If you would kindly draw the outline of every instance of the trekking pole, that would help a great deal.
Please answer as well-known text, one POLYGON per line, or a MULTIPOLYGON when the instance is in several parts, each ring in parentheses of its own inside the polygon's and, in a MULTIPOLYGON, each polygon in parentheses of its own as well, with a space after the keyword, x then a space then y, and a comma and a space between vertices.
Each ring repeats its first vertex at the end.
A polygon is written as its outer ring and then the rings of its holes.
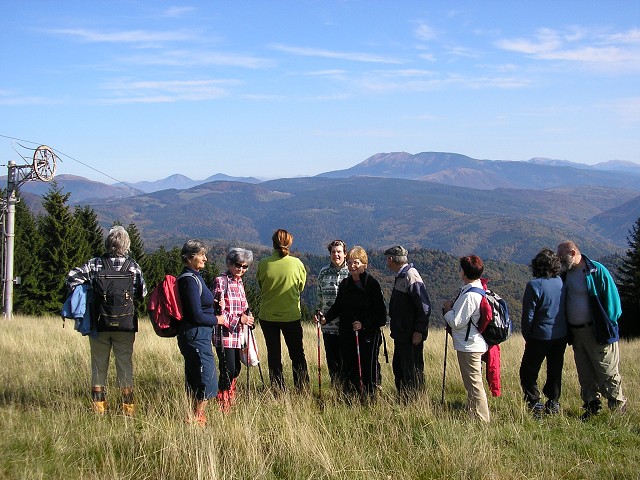
POLYGON ((323 315, 319 309, 316 314, 317 322, 316 320, 317 334, 317 354, 318 376, 318 384, 319 400, 323 399, 322 398, 321 381, 321 358, 320 335, 321 330, 320 323, 320 315, 323 315))
POLYGON ((362 395, 364 390, 363 380, 362 373, 361 359, 359 341, 359 332, 357 329, 355 332, 357 359, 358 366, 360 394, 362 395))
POLYGON ((446 369, 447 363, 448 341, 448 333, 446 327, 445 328, 445 344, 444 355, 443 376, 442 387, 441 400, 441 404, 444 405, 445 395, 445 389, 446 369))
POLYGON ((247 359, 246 372, 247 395, 247 401, 250 396, 250 375, 249 354, 249 345, 248 343, 249 329, 247 325, 246 335, 243 335, 243 344, 242 348, 247 352, 245 354, 247 359))

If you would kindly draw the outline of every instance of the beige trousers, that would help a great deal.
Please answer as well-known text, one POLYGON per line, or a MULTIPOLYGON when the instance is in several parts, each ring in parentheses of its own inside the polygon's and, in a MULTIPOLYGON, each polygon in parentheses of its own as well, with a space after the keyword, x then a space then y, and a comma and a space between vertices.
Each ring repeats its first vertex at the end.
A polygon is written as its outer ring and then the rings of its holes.
POLYGON ((479 419, 484 422, 490 422, 490 417, 486 393, 484 388, 481 363, 482 352, 466 352, 456 351, 461 374, 464 385, 467 392, 467 408, 470 415, 479 419))
POLYGON ((626 399, 622 393, 621 382, 621 377, 619 370, 620 355, 618 342, 611 344, 601 345, 596 342, 592 327, 571 328, 572 344, 581 392, 582 401, 586 403, 597 401, 599 392, 611 402, 625 403, 626 399))

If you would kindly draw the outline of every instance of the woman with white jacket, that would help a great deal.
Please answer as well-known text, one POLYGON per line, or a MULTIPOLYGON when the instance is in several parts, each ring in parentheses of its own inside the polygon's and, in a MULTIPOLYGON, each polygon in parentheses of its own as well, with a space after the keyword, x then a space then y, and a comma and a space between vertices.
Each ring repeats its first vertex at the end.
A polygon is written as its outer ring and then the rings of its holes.
POLYGON ((490 418, 486 393, 484 389, 481 362, 482 355, 489 347, 477 328, 480 317, 480 306, 482 299, 482 294, 468 290, 474 287, 483 289, 480 279, 483 272, 483 261, 477 256, 473 255, 460 258, 461 269, 460 274, 464 284, 457 298, 453 301, 446 301, 443 306, 444 312, 444 319, 450 329, 464 385, 467 392, 467 407, 470 414, 484 422, 489 422, 490 418))

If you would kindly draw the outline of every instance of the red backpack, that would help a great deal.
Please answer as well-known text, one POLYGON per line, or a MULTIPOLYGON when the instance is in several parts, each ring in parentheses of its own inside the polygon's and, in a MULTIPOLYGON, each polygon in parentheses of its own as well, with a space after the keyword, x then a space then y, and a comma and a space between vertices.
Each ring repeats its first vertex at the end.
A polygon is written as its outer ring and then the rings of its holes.
POLYGON ((153 327, 156 334, 161 337, 175 337, 179 331, 179 323, 182 319, 182 307, 178 287, 178 279, 187 276, 193 277, 196 281, 202 295, 202 285, 198 277, 194 274, 190 272, 185 272, 177 277, 170 275, 166 275, 164 279, 153 289, 149 297, 148 304, 148 312, 153 327))

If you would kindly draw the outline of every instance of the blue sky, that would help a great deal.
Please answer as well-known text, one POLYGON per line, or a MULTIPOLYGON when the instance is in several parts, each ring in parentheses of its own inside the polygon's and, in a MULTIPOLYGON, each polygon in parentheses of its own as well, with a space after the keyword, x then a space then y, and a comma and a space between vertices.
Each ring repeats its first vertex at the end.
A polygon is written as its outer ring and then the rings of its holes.
POLYGON ((303 1, 64 1, 0 0, 0 49, 3 67, 0 76, 0 164, 32 154, 14 141, 30 147, 46 143, 62 154, 58 172, 84 176, 101 182, 157 180, 177 172, 199 180, 216 173, 267 178, 312 175, 354 165, 379 152, 451 151, 482 159, 517 160, 545 157, 591 164, 614 159, 640 162, 640 3, 636 1, 303 1))

